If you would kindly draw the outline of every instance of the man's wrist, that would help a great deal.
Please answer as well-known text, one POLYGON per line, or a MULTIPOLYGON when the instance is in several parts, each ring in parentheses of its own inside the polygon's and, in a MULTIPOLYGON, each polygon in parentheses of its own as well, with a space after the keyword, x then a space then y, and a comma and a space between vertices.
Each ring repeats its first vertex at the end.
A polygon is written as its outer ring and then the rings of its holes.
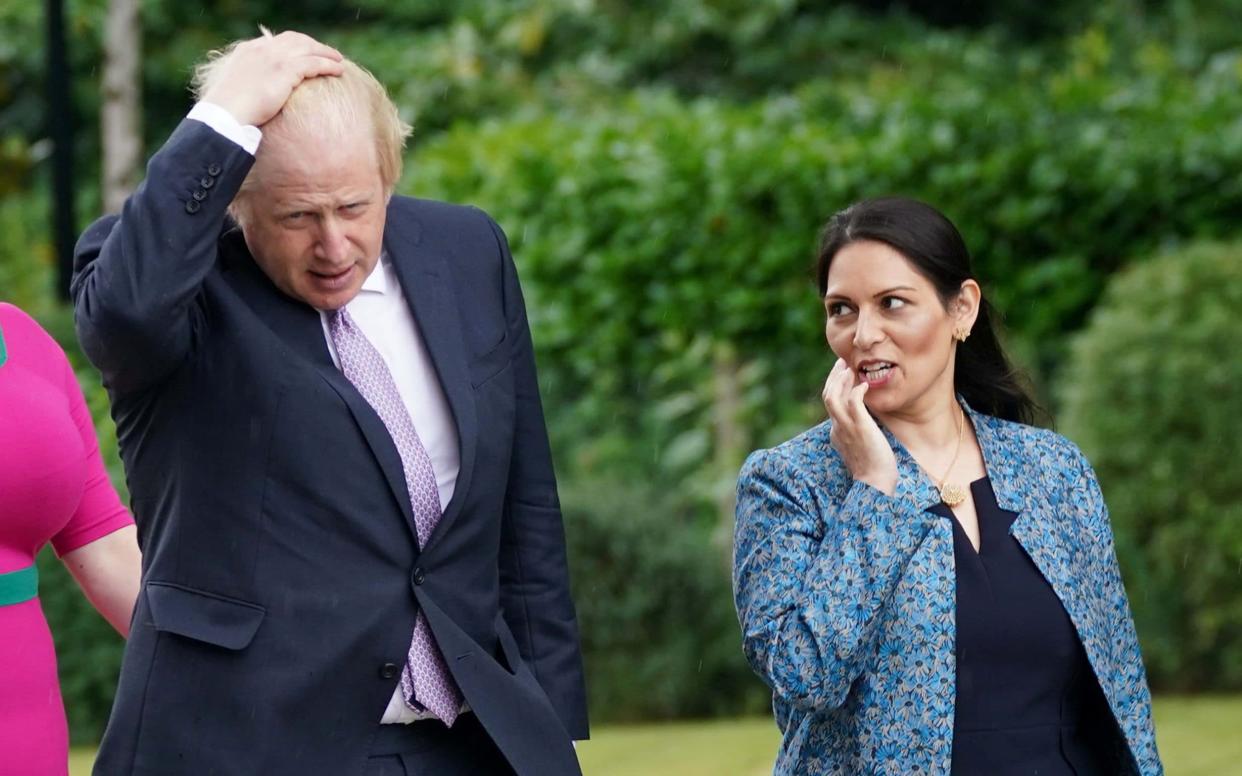
POLYGON ((239 146, 253 156, 256 152, 262 138, 262 132, 258 127, 241 124, 229 111, 214 103, 206 101, 198 101, 186 117, 205 124, 213 130, 239 146))

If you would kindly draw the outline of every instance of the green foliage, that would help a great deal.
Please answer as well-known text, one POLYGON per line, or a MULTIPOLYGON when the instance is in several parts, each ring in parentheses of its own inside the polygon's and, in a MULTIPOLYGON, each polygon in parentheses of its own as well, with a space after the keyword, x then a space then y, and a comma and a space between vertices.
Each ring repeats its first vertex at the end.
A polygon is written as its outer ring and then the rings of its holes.
MULTIPOLYGON (((1179 239, 1233 233, 1242 202, 1242 60, 1234 56, 1193 77, 1179 72, 1154 50, 1129 53, 1140 76, 1117 78, 1108 69, 1119 55, 1095 32, 1073 42, 1074 56, 1058 68, 1005 74, 1000 53, 986 47, 964 49, 958 71, 878 71, 864 84, 813 83, 797 94, 742 107, 703 99, 688 105, 667 94, 637 94, 605 110, 462 125, 420 148, 410 164, 406 191, 481 205, 508 227, 528 293, 548 405, 555 408, 559 447, 572 446, 578 463, 599 470, 622 464, 606 452, 624 449, 656 476, 702 478, 737 465, 737 451, 776 441, 820 413, 817 394, 830 362, 821 336, 822 313, 808 276, 818 230, 828 215, 860 197, 893 193, 917 196, 941 207, 962 227, 988 291, 1007 316, 1017 351, 1048 382, 1064 356, 1063 333, 1078 329, 1108 276, 1127 260, 1179 239), (722 459, 718 429, 732 423, 740 440, 722 459)), ((951 54, 930 46, 924 55, 930 63, 951 54)))
POLYGON ((1164 689, 1242 688, 1242 481, 1239 477, 1238 447, 1242 434, 1242 361, 1236 357, 1238 336, 1242 329, 1242 244, 1198 244, 1135 267, 1115 277, 1086 330, 1077 338, 1063 384, 1064 430, 1082 446, 1096 469, 1111 510, 1117 545, 1153 684, 1164 689))
POLYGON ((37 190, 29 192, 16 192, 0 196, 0 300, 15 304, 37 318, 55 307, 53 296, 55 268, 54 250, 51 241, 48 212, 48 198, 45 192, 37 190))
POLYGON ((723 552, 710 540, 710 530, 695 522, 693 506, 673 493, 661 493, 647 484, 600 480, 579 480, 561 489, 572 577, 583 644, 593 723, 691 716, 710 716, 760 712, 770 699, 766 691, 754 679, 742 655, 723 552))

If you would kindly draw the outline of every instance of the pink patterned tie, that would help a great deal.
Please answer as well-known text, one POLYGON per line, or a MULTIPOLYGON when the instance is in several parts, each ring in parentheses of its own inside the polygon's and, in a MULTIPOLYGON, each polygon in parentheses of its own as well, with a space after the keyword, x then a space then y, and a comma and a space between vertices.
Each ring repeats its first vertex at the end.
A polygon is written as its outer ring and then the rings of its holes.
MULTIPOLYGON (((328 314, 328 328, 344 374, 377 413, 387 429, 400 455, 420 546, 424 547, 441 516, 438 489, 431 461, 420 440, 390 372, 381 356, 343 307, 328 314)), ((420 610, 417 615, 411 643, 400 681, 404 701, 412 709, 426 708, 450 727, 454 723, 462 704, 460 692, 454 683, 427 623, 424 613, 420 610)))

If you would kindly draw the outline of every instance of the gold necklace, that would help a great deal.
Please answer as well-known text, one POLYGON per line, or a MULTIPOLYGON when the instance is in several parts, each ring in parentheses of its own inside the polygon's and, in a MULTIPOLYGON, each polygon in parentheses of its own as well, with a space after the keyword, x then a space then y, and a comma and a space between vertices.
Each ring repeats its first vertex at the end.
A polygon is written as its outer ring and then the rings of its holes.
POLYGON ((950 507, 956 506, 964 501, 966 496, 964 489, 956 483, 945 483, 959 456, 964 426, 964 413, 959 409, 959 420, 957 434, 957 441, 953 458, 939 482, 938 489, 942 501, 950 507))

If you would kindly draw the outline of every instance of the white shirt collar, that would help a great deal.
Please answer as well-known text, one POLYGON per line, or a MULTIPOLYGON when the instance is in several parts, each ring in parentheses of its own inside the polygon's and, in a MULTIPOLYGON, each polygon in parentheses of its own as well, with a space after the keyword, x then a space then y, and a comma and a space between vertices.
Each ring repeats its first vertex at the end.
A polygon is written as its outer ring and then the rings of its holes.
POLYGON ((386 254, 382 253, 380 259, 376 263, 372 271, 364 281, 359 292, 375 292, 381 294, 386 294, 389 287, 389 279, 388 275, 391 270, 390 263, 386 254))

